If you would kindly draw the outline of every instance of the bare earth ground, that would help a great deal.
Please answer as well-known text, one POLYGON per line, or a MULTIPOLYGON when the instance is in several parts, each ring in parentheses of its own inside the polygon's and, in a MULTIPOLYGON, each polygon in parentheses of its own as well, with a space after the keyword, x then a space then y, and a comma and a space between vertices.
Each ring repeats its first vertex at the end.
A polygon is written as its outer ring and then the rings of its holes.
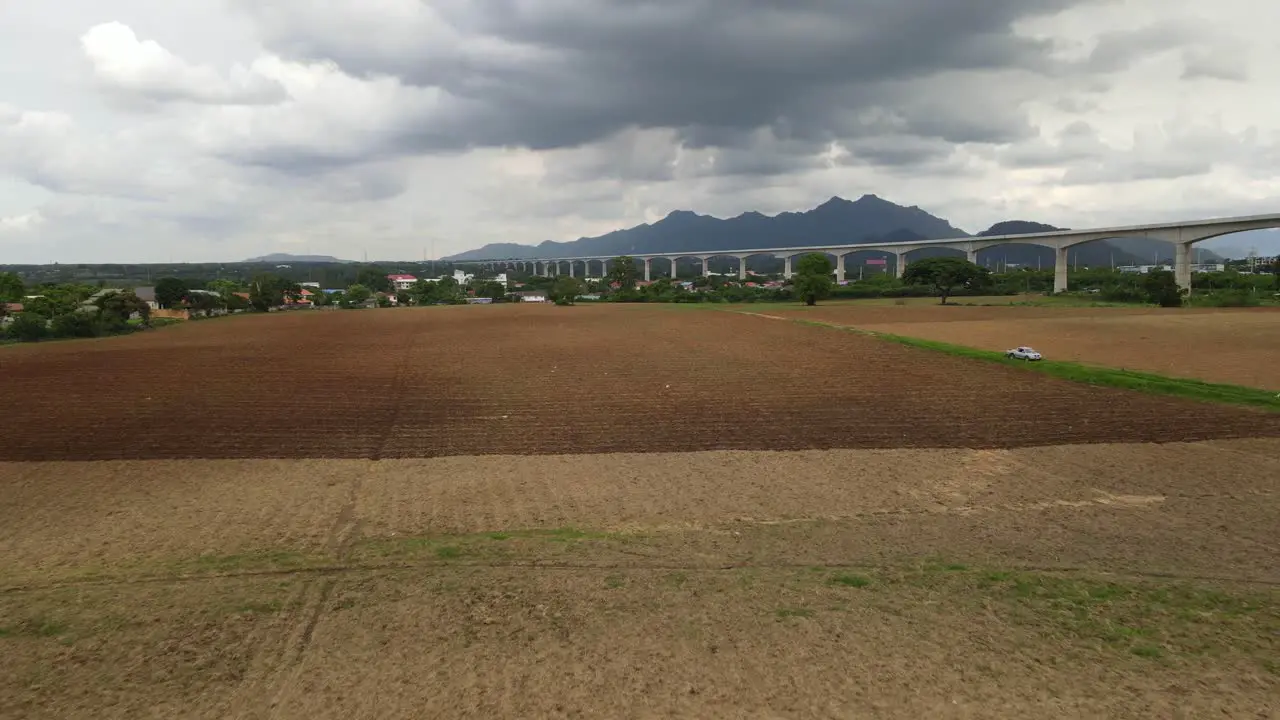
POLYGON ((1000 351, 1028 344, 1051 358, 1280 391, 1280 308, 1167 310, 1151 308, 1011 308, 917 306, 907 307, 882 307, 848 304, 782 312, 783 316, 814 319, 876 331, 1000 351))
POLYGON ((916 447, 1007 447, 1086 442, 1168 442, 1251 436, 1280 437, 1280 417, 1075 384, 856 336, 730 313, 610 306, 566 308, 496 306, 257 316, 198 323, 135 337, 12 348, 0 354, 6 432, 0 460, 76 460, 176 458, 365 458, 500 454, 916 447))
POLYGON ((0 454, 0 718, 303 717, 1272 717, 1280 713, 1280 433, 1269 415, 1059 383, 1013 369, 969 363, 844 333, 725 313, 608 308, 476 308, 240 318, 103 342, 67 343, 0 353, 7 441, 0 454))

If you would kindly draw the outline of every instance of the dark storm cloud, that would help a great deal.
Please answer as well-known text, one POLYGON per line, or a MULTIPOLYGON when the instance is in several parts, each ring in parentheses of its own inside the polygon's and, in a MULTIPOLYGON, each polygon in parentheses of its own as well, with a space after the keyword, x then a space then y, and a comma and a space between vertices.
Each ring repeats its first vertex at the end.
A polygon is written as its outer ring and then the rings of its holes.
MULTIPOLYGON (((520 145, 538 149, 573 147, 596 141, 629 127, 675 129, 688 146, 752 147, 755 129, 771 128, 773 135, 809 152, 839 138, 875 137, 887 130, 859 116, 865 111, 886 108, 895 125, 891 132, 952 142, 1009 142, 1033 133, 1023 117, 1010 108, 983 107, 979 99, 930 81, 941 76, 1009 71, 1048 73, 1057 71, 1046 43, 1014 35, 1010 25, 1020 19, 1065 9, 1091 0, 848 0, 837 3, 820 0, 544 0, 450 0, 423 5, 389 3, 397 12, 379 25, 376 9, 350 0, 322 16, 301 0, 261 4, 244 1, 244 8, 257 18, 271 49, 294 58, 331 60, 356 76, 395 76, 410 85, 440 87, 449 94, 430 113, 378 136, 386 152, 424 152, 482 146, 520 145)), ((1101 63, 1114 64, 1124 53, 1103 49, 1101 63)))

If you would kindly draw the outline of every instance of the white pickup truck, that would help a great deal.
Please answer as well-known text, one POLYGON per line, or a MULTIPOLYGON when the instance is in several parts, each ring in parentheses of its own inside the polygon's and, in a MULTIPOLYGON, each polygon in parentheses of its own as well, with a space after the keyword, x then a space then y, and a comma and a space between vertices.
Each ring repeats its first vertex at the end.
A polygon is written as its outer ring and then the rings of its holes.
POLYGON ((1018 359, 1028 361, 1037 361, 1042 360, 1042 355, 1031 347, 1021 346, 1016 348, 1009 350, 1005 354, 1007 358, 1018 359))

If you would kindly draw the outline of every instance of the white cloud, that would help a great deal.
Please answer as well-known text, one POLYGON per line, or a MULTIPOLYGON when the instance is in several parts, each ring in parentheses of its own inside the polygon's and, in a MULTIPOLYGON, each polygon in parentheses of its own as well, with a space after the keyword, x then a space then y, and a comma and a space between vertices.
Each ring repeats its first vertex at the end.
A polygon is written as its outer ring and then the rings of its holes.
POLYGON ((252 105, 278 102, 284 98, 284 89, 278 82, 241 65, 233 66, 225 76, 212 67, 191 65, 152 40, 141 41, 130 27, 119 22, 111 22, 94 26, 80 38, 83 51, 92 65, 95 76, 104 87, 128 98, 157 102, 186 102, 223 105, 252 105))
POLYGON ((488 242, 568 240, 656 219, 677 208, 718 215, 807 209, 836 194, 852 198, 867 192, 933 212, 972 232, 1013 217, 1079 228, 1195 216, 1274 212, 1279 195, 1280 51, 1272 39, 1280 4, 1217 0, 1210 18, 1199 0, 992 0, 977 9, 939 0, 878 3, 879 15, 857 14, 862 4, 793 3, 756 24, 752 3, 733 22, 715 23, 720 4, 683 2, 452 0, 332 0, 321 13, 305 1, 119 0, 65 0, 7 6, 0 27, 0 76, 9 106, 0 106, 0 183, 12 188, 0 209, 7 261, 232 260, 279 250, 384 258, 456 253, 488 242))
POLYGON ((0 215, 0 233, 10 234, 27 233, 34 231, 44 222, 44 217, 38 210, 24 214, 5 217, 0 215))

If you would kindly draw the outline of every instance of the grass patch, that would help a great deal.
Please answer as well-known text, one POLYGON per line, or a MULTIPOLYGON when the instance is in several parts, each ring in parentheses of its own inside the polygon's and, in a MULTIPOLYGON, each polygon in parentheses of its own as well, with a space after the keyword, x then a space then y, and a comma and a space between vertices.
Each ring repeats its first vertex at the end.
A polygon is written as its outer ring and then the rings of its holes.
POLYGON ((580 543, 595 541, 629 542, 633 536, 614 533, 595 532, 571 527, 492 531, 451 535, 372 538, 361 542, 358 547, 363 551, 381 557, 432 555, 441 560, 452 560, 465 556, 509 556, 514 553, 545 551, 548 547, 563 546, 570 548, 580 543))
POLYGON ((43 616, 35 616, 7 626, 0 626, 0 639, 24 637, 47 638, 60 637, 68 632, 68 624, 43 616))
POLYGON ((872 584, 871 579, 860 575, 855 575, 844 574, 834 576, 829 580, 829 584, 857 588, 862 588, 867 587, 872 584))
POLYGON ((856 332, 907 346, 935 351, 950 355, 1026 369, 1061 379, 1097 386, 1109 386, 1153 394, 1168 395, 1202 401, 1254 407, 1280 413, 1280 394, 1268 390, 1182 378, 1171 377, 1150 373, 1085 365, 1074 362, 1045 360, 1029 362, 1006 358, 1003 352, 986 350, 936 341, 848 328, 821 322, 800 320, 801 323, 856 332))
POLYGON ((814 615, 814 611, 807 608, 778 608, 774 613, 776 617, 780 619, 797 618, 809 618, 814 615))
POLYGON ((201 555, 193 559, 178 563, 176 569, 182 571, 209 572, 229 572, 241 570, 278 569, 290 569, 303 567, 313 564, 318 560, 298 552, 288 551, 263 551, 228 555, 201 555))
POLYGON ((444 560, 457 559, 463 555, 463 549, 454 545, 443 545, 435 548, 435 554, 437 558, 444 560))

